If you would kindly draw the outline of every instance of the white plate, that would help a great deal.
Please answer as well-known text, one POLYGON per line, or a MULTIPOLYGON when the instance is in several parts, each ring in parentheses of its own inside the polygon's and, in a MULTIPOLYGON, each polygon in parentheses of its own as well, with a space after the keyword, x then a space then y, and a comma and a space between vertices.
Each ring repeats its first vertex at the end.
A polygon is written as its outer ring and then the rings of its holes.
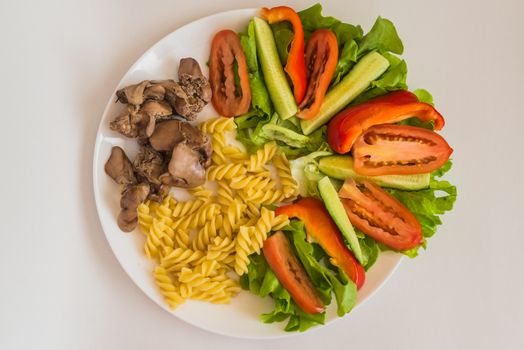
MULTIPOLYGON (((285 323, 265 324, 259 321, 259 314, 272 310, 272 301, 268 298, 264 299, 243 291, 228 305, 217 305, 189 300, 174 311, 169 311, 154 283, 152 276, 153 263, 146 258, 143 252, 144 236, 137 230, 129 234, 122 233, 115 222, 119 211, 119 188, 104 172, 104 165, 110 153, 111 147, 116 145, 121 146, 132 160, 137 150, 136 141, 125 138, 110 130, 108 126, 110 121, 124 106, 115 102, 115 95, 111 94, 99 127, 94 153, 94 161, 93 166, 95 199, 100 220, 107 239, 119 262, 130 277, 144 293, 161 307, 175 316, 197 327, 223 335, 246 338, 273 338, 290 334, 283 331, 285 323)), ((182 27, 168 35, 153 46, 132 66, 119 83, 118 88, 147 79, 164 79, 176 77, 179 60, 184 57, 194 57, 199 63, 207 76, 206 63, 208 59, 210 44, 213 34, 219 30, 228 28, 238 32, 245 29, 249 20, 257 13, 257 9, 245 9, 225 12, 200 19, 182 27)), ((393 272, 401 260, 401 254, 386 252, 381 254, 377 262, 367 275, 365 284, 358 294, 359 306, 371 296, 387 279, 393 272)), ((198 122, 217 115, 212 107, 208 105, 199 116, 198 122)), ((334 301, 326 314, 326 323, 330 323, 337 319, 334 301)), ((344 317, 353 317, 351 313, 344 317)))

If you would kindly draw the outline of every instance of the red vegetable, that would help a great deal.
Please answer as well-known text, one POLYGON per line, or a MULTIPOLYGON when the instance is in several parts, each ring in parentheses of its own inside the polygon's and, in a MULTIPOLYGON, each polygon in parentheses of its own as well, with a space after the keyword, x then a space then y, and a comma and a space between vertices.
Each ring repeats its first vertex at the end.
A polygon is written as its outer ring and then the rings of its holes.
POLYGON ((317 293, 309 277, 293 252, 288 240, 281 230, 274 234, 264 241, 263 249, 263 253, 269 265, 277 277, 284 287, 290 294, 293 300, 307 313, 314 314, 324 312, 324 305, 317 293))
POLYGON ((304 55, 304 35, 301 21, 299 16, 292 8, 285 6, 279 6, 270 9, 266 8, 261 8, 261 15, 271 24, 284 21, 289 21, 293 27, 294 35, 289 52, 285 70, 290 78, 293 85, 294 95, 296 103, 300 104, 306 92, 306 87, 307 81, 305 60, 304 55))
POLYGON ((341 154, 349 152, 354 143, 363 131, 374 125, 395 123, 411 117, 416 117, 423 121, 434 121, 435 125, 435 130, 441 130, 444 125, 444 120, 441 114, 429 104, 419 102, 415 95, 406 91, 400 90, 358 105, 352 106, 344 110, 335 116, 330 122, 328 126, 328 141, 332 149, 341 154))
POLYGON ((299 200, 293 204, 280 207, 275 212, 276 215, 284 214, 291 218, 297 218, 304 222, 308 236, 314 237, 316 240, 331 258, 331 263, 336 266, 340 267, 356 285, 358 289, 362 286, 365 280, 365 270, 355 258, 344 242, 340 232, 321 201, 315 198, 307 197, 299 200))
POLYGON ((418 127, 397 125, 377 125, 366 130, 356 141, 353 147, 354 168, 357 173, 368 176, 398 174, 396 175, 429 173, 436 170, 446 163, 453 150, 441 136, 430 130, 418 127))
POLYGON ((335 71, 338 60, 338 45, 336 36, 333 32, 327 29, 319 29, 312 34, 307 43, 305 54, 308 80, 307 90, 304 98, 299 106, 301 110, 297 115, 299 118, 308 120, 313 118, 317 115, 331 81, 333 75, 335 71))
POLYGON ((239 38, 236 33, 230 30, 223 30, 215 34, 212 43, 209 64, 210 73, 209 74, 212 91, 212 104, 219 114, 226 117, 232 117, 247 113, 249 109, 251 101, 251 91, 249 86, 247 65, 245 55, 242 49, 239 38), (237 87, 235 80, 234 64, 235 60, 238 68, 237 71, 240 82, 237 87))
POLYGON ((422 230, 420 225, 413 214, 397 200, 381 188, 369 181, 356 182, 352 179, 347 179, 339 192, 340 197, 350 221, 355 227, 376 240, 396 250, 405 250, 413 248, 419 245, 423 241, 422 230))

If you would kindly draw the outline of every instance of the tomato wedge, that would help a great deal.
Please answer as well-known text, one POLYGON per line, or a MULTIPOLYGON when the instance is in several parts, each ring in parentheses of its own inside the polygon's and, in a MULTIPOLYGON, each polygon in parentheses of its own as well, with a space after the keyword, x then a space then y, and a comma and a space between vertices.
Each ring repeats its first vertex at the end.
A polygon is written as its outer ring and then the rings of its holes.
POLYGON ((325 308, 323 303, 315 289, 312 282, 294 253, 288 240, 282 231, 279 231, 274 234, 264 241, 263 249, 263 253, 269 265, 277 277, 284 287, 290 294, 293 300, 301 307, 303 311, 310 314, 314 314, 323 312, 325 308))
POLYGON ((308 237, 313 237, 331 258, 331 263, 343 270, 346 274, 356 285, 358 290, 364 284, 365 278, 365 271, 361 264, 357 261, 353 254, 345 244, 341 233, 322 202, 320 200, 310 197, 305 197, 292 204, 280 207, 275 211, 275 215, 285 214, 290 218, 297 218, 304 222, 308 237))
POLYGON ((435 130, 441 130, 444 125, 444 119, 440 113, 432 106, 425 103, 419 102, 415 95, 405 90, 396 91, 361 104, 349 107, 338 114, 331 120, 328 126, 328 141, 332 149, 338 153, 343 154, 349 152, 354 143, 363 131, 374 125, 395 123, 411 117, 416 117, 423 121, 434 121, 435 130))
POLYGON ((251 92, 249 84, 247 65, 245 55, 242 49, 238 35, 234 32, 230 30, 223 30, 215 34, 212 41, 209 65, 210 72, 209 74, 212 91, 212 103, 217 112, 226 117, 232 117, 247 113, 249 109, 251 101, 251 92), (235 83, 235 75, 238 74, 239 84, 235 83), (235 61, 236 63, 237 72, 235 74, 235 61))
POLYGON ((368 129, 358 138, 353 147, 354 168, 357 173, 368 176, 383 175, 402 175, 428 173, 438 169, 447 162, 453 150, 443 137, 433 131, 419 127, 396 125, 378 125, 368 129))
POLYGON ((308 80, 308 84, 305 96, 298 108, 302 110, 297 114, 297 117, 307 120, 315 117, 320 109, 338 62, 338 44, 337 39, 334 33, 328 29, 321 29, 315 31, 308 40, 305 53, 308 80))
POLYGON ((421 226, 411 212, 397 200, 381 188, 371 182, 367 181, 357 182, 352 179, 347 179, 339 192, 340 197, 346 212, 352 224, 366 234, 378 241, 396 250, 405 250, 413 248, 422 243, 423 239, 421 226))

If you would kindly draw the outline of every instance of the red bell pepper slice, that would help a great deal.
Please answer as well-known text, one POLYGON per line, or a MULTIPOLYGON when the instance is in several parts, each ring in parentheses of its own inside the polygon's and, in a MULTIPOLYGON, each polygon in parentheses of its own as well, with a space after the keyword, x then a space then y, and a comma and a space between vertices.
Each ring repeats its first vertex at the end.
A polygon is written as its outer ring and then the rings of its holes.
POLYGON ((297 218, 304 222, 307 234, 315 239, 331 258, 331 264, 340 267, 356 285, 358 290, 362 286, 365 280, 365 271, 345 244, 342 236, 335 223, 332 219, 321 201, 311 197, 307 197, 299 200, 293 204, 280 207, 276 210, 275 215, 279 215, 284 214, 291 218, 297 218))
POLYGON ((352 106, 344 110, 335 116, 330 122, 328 126, 328 142, 332 149, 338 153, 343 154, 349 152, 355 141, 365 130, 374 125, 395 123, 411 117, 416 117, 423 121, 434 121, 435 130, 441 130, 444 125, 444 119, 440 113, 432 106, 426 103, 419 102, 416 96, 410 92, 403 90, 399 90, 358 105, 352 106))
POLYGON ((308 80, 308 84, 306 94, 299 107, 301 110, 296 117, 307 120, 312 119, 316 116, 321 106, 337 65, 339 53, 337 39, 334 33, 328 29, 319 29, 312 34, 307 43, 305 52, 308 80))
POLYGON ((278 6, 270 9, 266 8, 261 8, 261 15, 271 24, 283 21, 289 21, 293 27, 294 34, 285 68, 285 70, 290 78, 293 85, 294 95, 296 103, 300 104, 306 92, 307 80, 304 52, 304 34, 302 24, 299 16, 292 8, 285 6, 278 6))

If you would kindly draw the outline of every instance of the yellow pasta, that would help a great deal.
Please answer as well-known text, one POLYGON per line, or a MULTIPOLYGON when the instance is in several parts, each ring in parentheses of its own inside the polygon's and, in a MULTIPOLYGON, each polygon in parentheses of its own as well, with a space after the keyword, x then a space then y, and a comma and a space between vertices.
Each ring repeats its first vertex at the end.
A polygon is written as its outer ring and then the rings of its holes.
POLYGON ((204 201, 200 199, 195 200, 183 202, 171 202, 170 206, 172 210, 172 216, 173 218, 177 218, 185 216, 189 214, 191 214, 200 208, 205 204, 205 201, 204 201))
POLYGON ((279 154, 273 158, 272 162, 275 167, 280 180, 281 185, 283 193, 286 198, 296 197, 298 193, 298 184, 292 176, 290 168, 289 163, 285 154, 279 154))
POLYGON ((254 154, 249 155, 241 149, 226 142, 225 132, 235 131, 236 126, 233 119, 218 117, 200 125, 201 130, 210 134, 213 148, 212 164, 207 170, 207 180, 216 182, 216 187, 204 185, 187 190, 193 199, 181 202, 168 194, 161 203, 149 201, 140 205, 137 210, 139 226, 146 235, 144 250, 147 257, 157 260, 158 265, 153 272, 155 281, 170 308, 174 308, 188 299, 217 303, 229 303, 232 297, 240 291, 239 283, 227 275, 232 271, 241 276, 247 272, 251 254, 260 253, 269 232, 279 230, 290 224, 286 215, 275 216, 275 212, 263 206, 295 198, 298 186, 291 174, 287 158, 282 154, 277 154, 276 142, 268 142, 254 154), (270 171, 271 163, 277 172, 270 171))
POLYGON ((155 282, 159 288, 162 295, 163 295, 166 302, 172 310, 181 304, 185 302, 184 298, 181 296, 177 286, 173 282, 169 276, 166 270, 160 266, 157 266, 154 270, 153 274, 154 276, 155 282))
POLYGON ((246 162, 247 170, 253 172, 264 170, 263 166, 270 160, 272 159, 277 150, 276 142, 272 141, 265 144, 262 149, 257 150, 256 154, 252 154, 246 162))
POLYGON ((197 263, 203 261, 205 254, 203 251, 187 249, 180 248, 176 248, 169 254, 162 259, 160 265, 168 271, 171 272, 178 272, 183 268, 197 263))
POLYGON ((207 175, 207 180, 215 180, 230 179, 236 176, 246 174, 247 170, 244 164, 236 163, 229 163, 227 164, 217 165, 213 165, 208 168, 207 175))
POLYGON ((149 203, 150 202, 145 202, 147 203, 142 203, 138 206, 137 211, 138 220, 138 224, 142 231, 142 232, 146 233, 149 232, 150 227, 153 222, 153 217, 150 212, 149 203))
POLYGON ((199 186, 194 188, 188 189, 188 192, 198 199, 203 201, 204 202, 208 202, 212 196, 212 192, 204 187, 205 186, 199 186))
POLYGON ((199 125, 201 131, 212 134, 217 133, 221 133, 236 130, 236 125, 233 118, 217 117, 218 118, 211 119, 199 125))
POLYGON ((218 215, 211 218, 211 220, 207 221, 204 225, 199 231, 197 235, 193 241, 193 250, 205 250, 209 244, 211 240, 218 235, 218 230, 222 223, 222 215, 218 215))

